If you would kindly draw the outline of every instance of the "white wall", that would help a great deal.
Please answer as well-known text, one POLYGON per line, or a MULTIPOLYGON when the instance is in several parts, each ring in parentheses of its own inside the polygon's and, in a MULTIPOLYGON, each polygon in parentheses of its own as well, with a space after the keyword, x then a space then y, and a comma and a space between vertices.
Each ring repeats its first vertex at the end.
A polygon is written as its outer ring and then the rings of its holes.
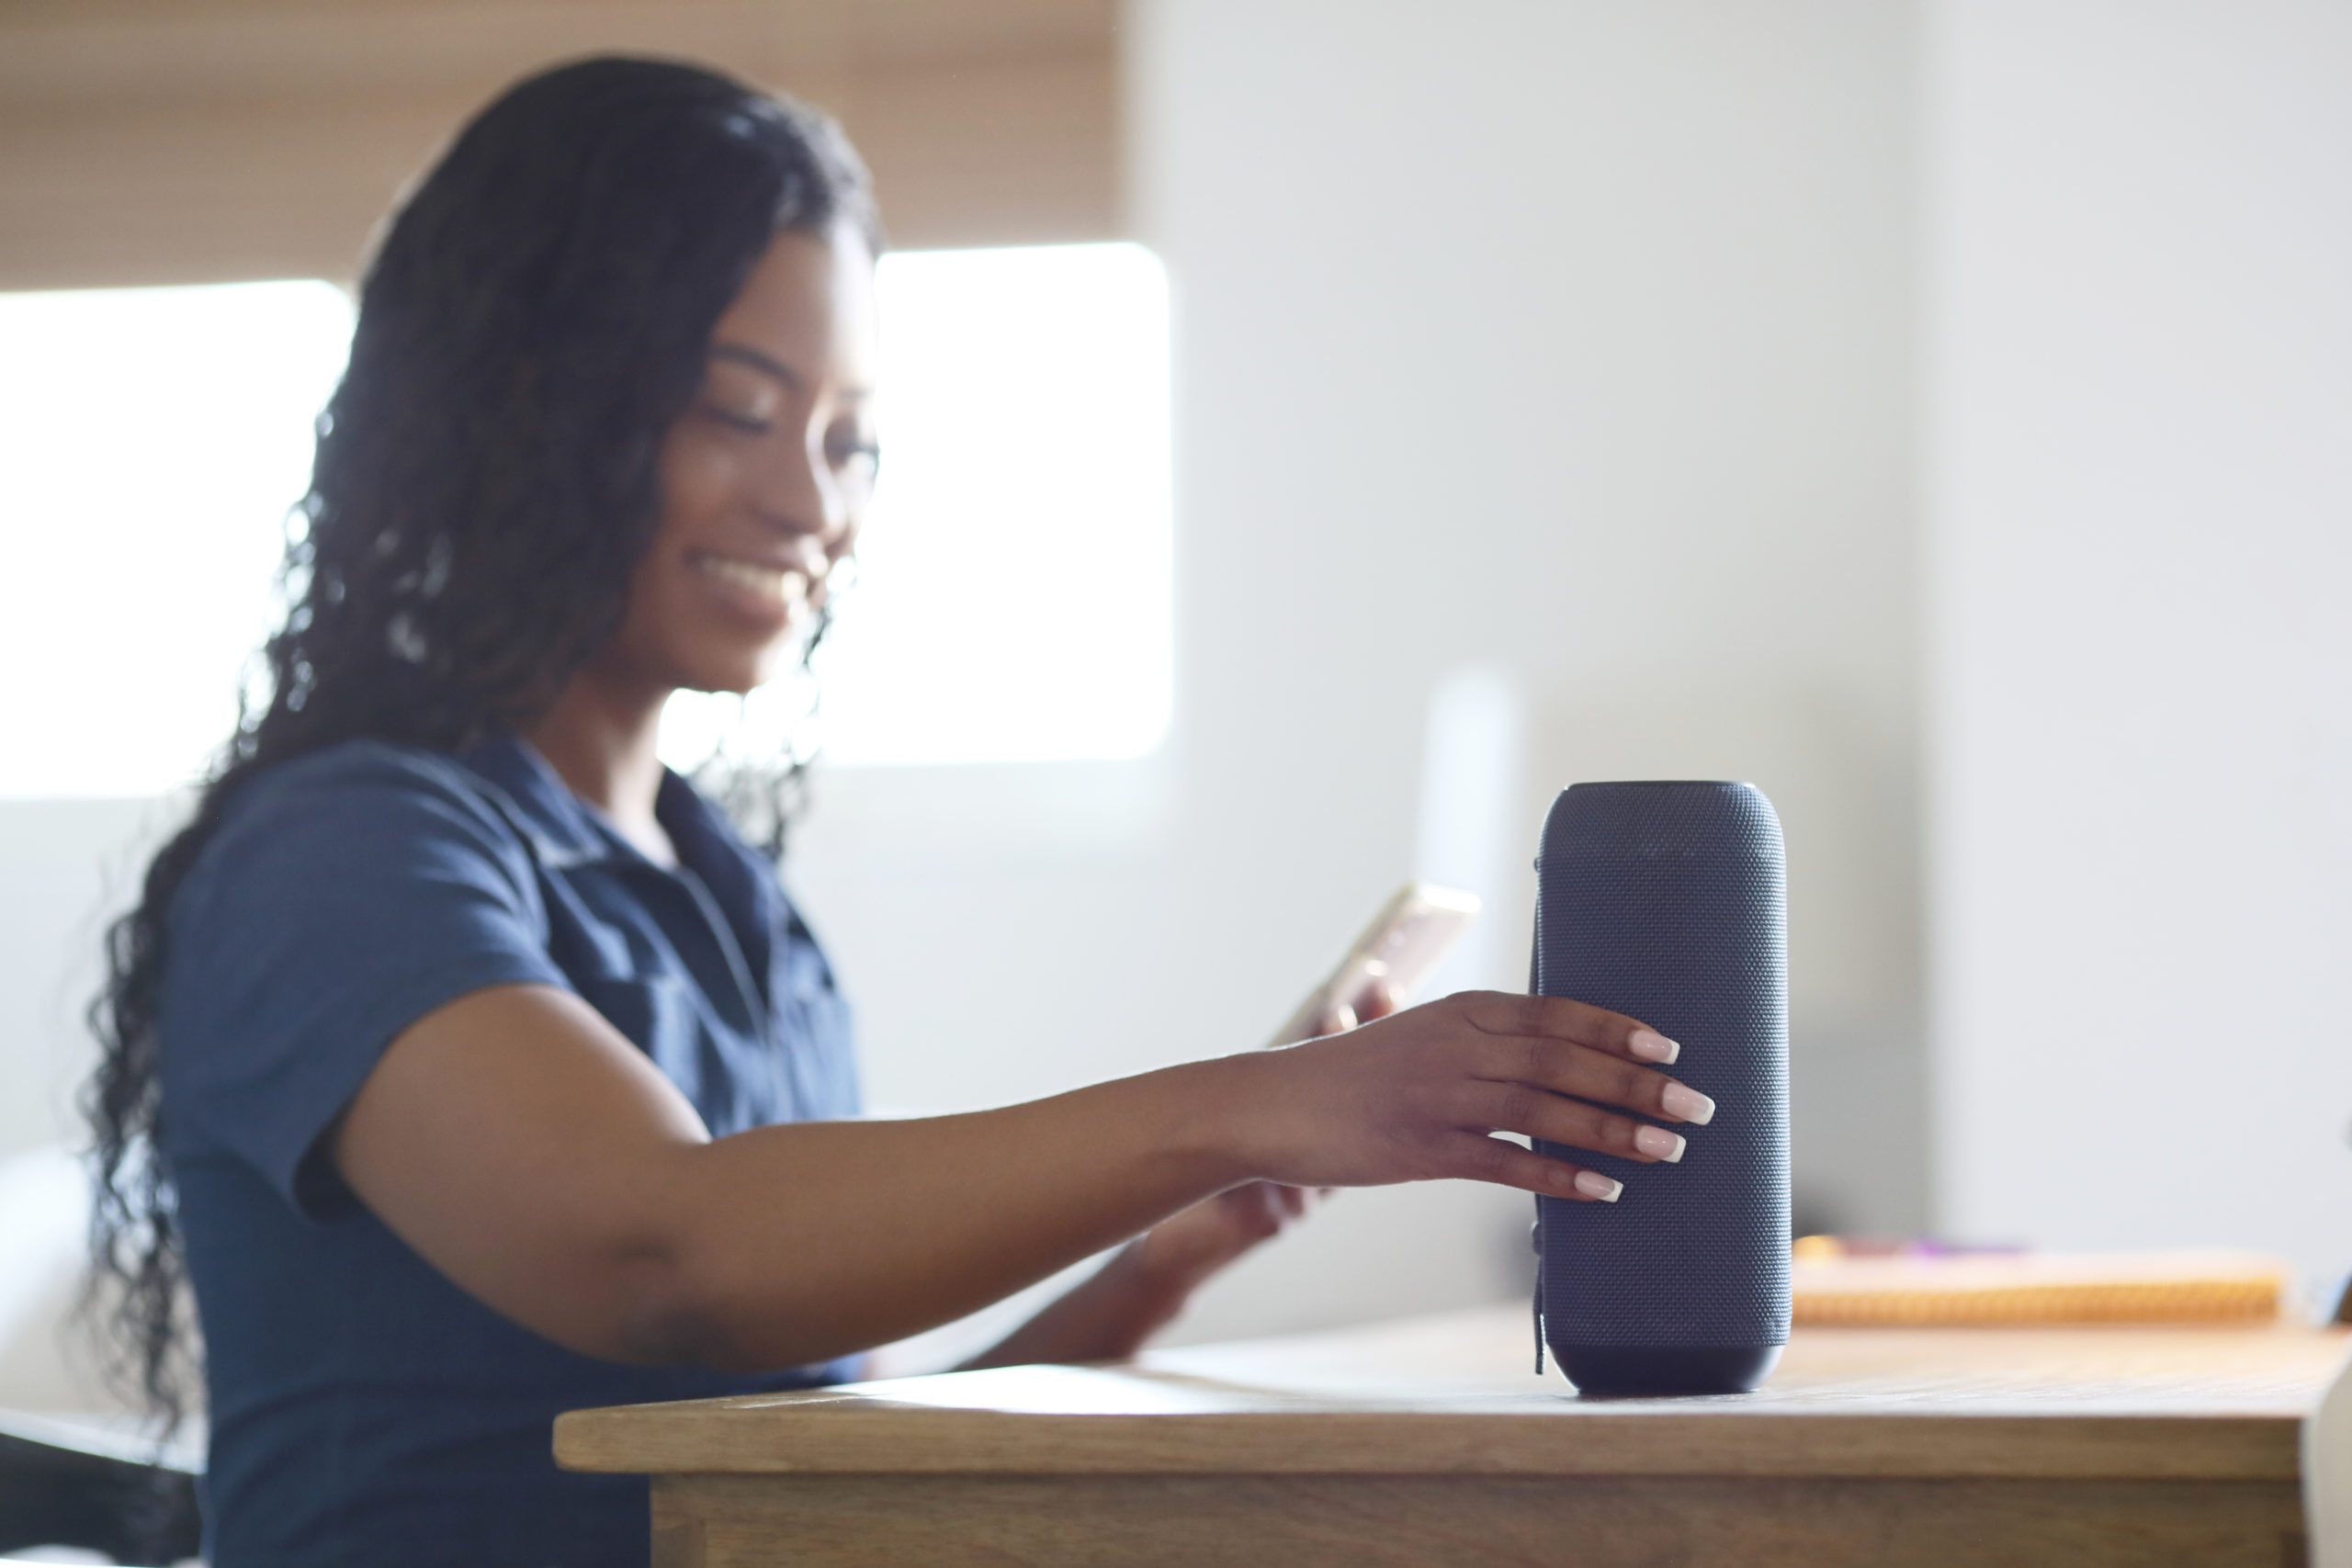
POLYGON ((2313 0, 1939 0, 1932 11, 1933 436, 1935 1020, 1942 1212, 1960 1232, 2066 1247, 2245 1244, 2286 1253, 2319 1280, 2352 1266, 2352 7, 2313 0))
MULTIPOLYGON (((1910 1230, 1927 1218, 1917 1002, 1911 387, 1912 11, 1885 0, 1136 0, 1125 18, 1135 229, 1170 265, 1177 333, 1178 716, 1165 752, 1134 765, 837 772, 826 779, 789 872, 862 1005, 872 1099, 884 1105, 953 1110, 1260 1042, 1415 860, 1419 804, 1425 708, 1451 671, 1483 664, 1523 695, 1524 772, 1507 784, 1527 853, 1548 791, 1580 776, 1753 777, 1779 802, 1792 842, 1800 1190, 1825 1224, 1910 1230)), ((1528 1278, 1524 1196, 1442 1186, 1343 1195, 1301 1234, 1216 1285, 1179 1332, 1198 1338, 1434 1308, 1520 1292, 1528 1278)), ((1527 876, 1502 883, 1487 980, 1522 985, 1527 876)), ((0 806, 0 834, 39 831, 25 807, 0 806)), ((27 976, 0 953, 0 996, 27 976)))
MULTIPOLYGON (((1926 1221, 1913 825, 1915 674, 1910 457, 1911 44, 1907 9, 1876 3, 1379 5, 1335 0, 1146 0, 1127 17, 1136 230, 1170 265, 1176 322, 1179 694, 1175 736, 1160 758, 1061 781, 1054 806, 1025 806, 1045 770, 828 778, 795 870, 863 1004, 876 1100, 972 1104, 1254 1042, 1416 860, 1425 708, 1451 671, 1483 663, 1524 695, 1528 776, 1512 781, 1522 869, 1545 793, 1577 776, 1755 776, 1782 806, 1793 844, 1801 1164, 1815 1208, 1859 1225, 1906 1230, 1926 1221)), ((1443 1187, 1343 1196, 1312 1227, 1213 1289, 1182 1334, 1252 1331, 1473 1301, 1525 1289, 1525 1198, 1443 1187)), ((1523 985, 1528 877, 1515 868, 1487 980, 1523 985)))
MULTIPOLYGON (((1411 840, 1423 703, 1447 670, 1475 660, 1511 672, 1529 694, 1532 776, 1521 840, 1531 846, 1544 797, 1573 778, 1691 773, 1758 778, 1790 817, 1803 1179, 1846 1223, 1903 1228, 1925 1220, 1910 842, 1915 659, 1910 499, 1911 43, 1907 6, 1830 0, 1363 5, 1342 0, 1161 0, 1131 13, 1136 228, 1170 265, 1177 324, 1182 748, 1196 864, 1276 894, 1236 922, 1225 966, 1228 995, 1271 1006, 1403 868, 1411 840)), ((1498 913, 1524 932, 1525 879, 1498 913)), ((1523 985, 1515 954, 1493 978, 1523 985)))
MULTIPOLYGON (((140 799, 0 801, 0 1162, 24 1151, 80 1136, 76 1096, 96 1054, 81 1020, 100 978, 99 946, 108 914, 129 902, 142 870, 136 845, 166 807, 140 799)), ((36 737, 18 736, 16 743, 35 743, 36 737)))
POLYGON ((128 799, 0 801, 0 1406, 94 1411, 111 1401, 86 1342, 67 1331, 88 1216, 83 1172, 74 1154, 86 1145, 76 1100, 96 1054, 81 1017, 99 981, 101 935, 107 914, 128 899, 141 870, 140 847, 170 808, 162 803, 128 799))

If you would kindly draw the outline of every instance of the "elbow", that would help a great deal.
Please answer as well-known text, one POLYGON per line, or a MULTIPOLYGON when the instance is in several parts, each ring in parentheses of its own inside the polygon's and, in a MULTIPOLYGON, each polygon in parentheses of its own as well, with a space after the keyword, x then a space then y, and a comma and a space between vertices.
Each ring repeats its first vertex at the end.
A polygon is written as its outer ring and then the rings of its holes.
POLYGON ((617 1292, 619 1310, 605 1335, 611 1359, 636 1365, 732 1371, 752 1370, 740 1327, 714 1291, 686 1263, 678 1247, 655 1244, 636 1246, 616 1260, 621 1287, 617 1292))
POLYGON ((607 1358, 633 1364, 745 1374, 807 1363, 842 1350, 806 1343, 810 1337, 795 1329, 795 1303, 764 1297, 739 1272, 695 1248, 674 1241, 635 1245, 616 1260, 622 1287, 617 1292, 617 1311, 607 1317, 601 1335, 607 1358))
POLYGON ((632 1364, 728 1371, 750 1370, 739 1350, 736 1338, 719 1314, 689 1303, 659 1303, 630 1314, 618 1327, 618 1359, 632 1364))

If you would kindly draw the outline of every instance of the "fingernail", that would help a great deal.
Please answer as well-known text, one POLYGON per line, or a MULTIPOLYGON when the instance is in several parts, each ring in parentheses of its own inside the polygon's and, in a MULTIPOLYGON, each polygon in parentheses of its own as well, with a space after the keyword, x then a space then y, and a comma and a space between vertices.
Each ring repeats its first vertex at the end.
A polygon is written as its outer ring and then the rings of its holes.
POLYGON ((1633 1142, 1638 1152, 1668 1163, 1679 1162, 1686 1147, 1686 1140, 1680 1136, 1653 1126, 1643 1126, 1636 1130, 1633 1142))
POLYGON ((1615 1202, 1622 1192, 1622 1183, 1596 1172, 1583 1171, 1575 1178, 1574 1186, 1577 1190, 1590 1198, 1603 1201, 1615 1202))
POLYGON ((1661 1106, 1666 1113, 1679 1120, 1693 1124, 1703 1125, 1711 1122, 1716 1109, 1715 1104, 1711 1099, 1683 1085, 1668 1084, 1661 1095, 1661 1106))
POLYGON ((1628 1050, 1635 1058, 1663 1065, 1670 1065, 1679 1058, 1680 1047, 1678 1043, 1654 1031, 1645 1028, 1636 1030, 1628 1039, 1628 1050))

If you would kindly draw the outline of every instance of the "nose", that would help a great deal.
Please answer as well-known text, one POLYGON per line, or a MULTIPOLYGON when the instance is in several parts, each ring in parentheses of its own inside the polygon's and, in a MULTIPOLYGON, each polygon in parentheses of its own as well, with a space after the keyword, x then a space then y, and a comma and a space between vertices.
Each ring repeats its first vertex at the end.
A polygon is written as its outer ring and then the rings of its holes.
POLYGON ((804 549, 812 548, 829 561, 847 553, 858 521, 855 495, 825 458, 822 432, 813 432, 804 441, 779 440, 774 443, 775 459, 767 466, 756 499, 761 516, 773 527, 795 538, 804 549))

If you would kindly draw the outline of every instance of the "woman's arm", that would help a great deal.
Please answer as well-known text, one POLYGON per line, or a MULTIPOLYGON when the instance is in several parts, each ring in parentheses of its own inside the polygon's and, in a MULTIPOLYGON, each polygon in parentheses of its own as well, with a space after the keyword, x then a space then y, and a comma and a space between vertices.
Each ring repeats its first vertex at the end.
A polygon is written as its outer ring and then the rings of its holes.
POLYGON ((1179 1315, 1194 1289, 1241 1255, 1280 1233, 1283 1226, 1305 1213, 1310 1199, 1306 1190, 1255 1180, 1193 1204, 1121 1249, 1099 1269, 1046 1305, 1002 1340, 966 1361, 959 1370, 1043 1362, 1079 1362, 1125 1359, 1137 1352, 1154 1333, 1179 1315))
POLYGON ((1713 1107, 1635 1059, 1669 1054, 1634 1021, 1564 1000, 1482 992, 1450 998, 1329 1039, 1164 1069, 997 1111, 919 1120, 783 1124, 712 1140, 684 1097, 583 1000, 554 987, 510 986, 477 992, 429 1014, 393 1041, 333 1134, 332 1157, 358 1197, 421 1255, 487 1304, 562 1345, 608 1359, 750 1370, 808 1362, 894 1340, 951 1320, 1132 1236, 1199 1200, 1255 1179, 1315 1188, 1458 1176, 1576 1198, 1578 1168, 1486 1135, 1499 1129, 1643 1160, 1679 1155, 1679 1139, 1600 1105, 1668 1120, 1703 1121, 1713 1107))

